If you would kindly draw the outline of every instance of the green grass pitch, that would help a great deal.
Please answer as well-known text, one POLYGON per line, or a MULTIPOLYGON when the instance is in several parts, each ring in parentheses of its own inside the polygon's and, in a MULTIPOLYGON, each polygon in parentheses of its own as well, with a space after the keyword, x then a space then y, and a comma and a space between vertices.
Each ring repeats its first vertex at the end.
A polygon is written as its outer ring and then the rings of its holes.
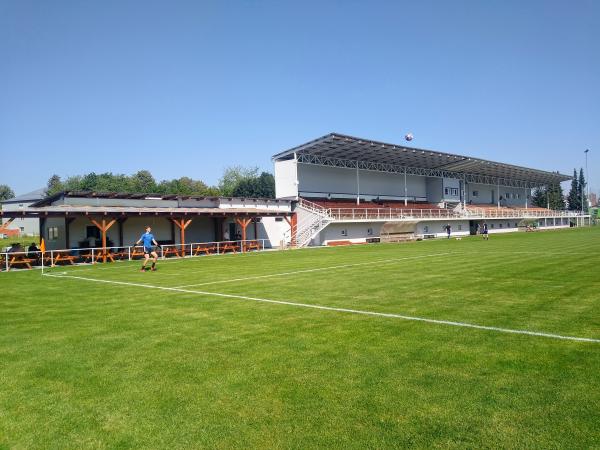
POLYGON ((423 448, 600 448, 600 228, 547 232, 492 235, 487 243, 479 237, 398 244, 383 244, 158 261, 158 272, 139 273, 140 262, 52 268, 43 277, 39 270, 0 274, 0 448, 381 448, 413 446, 423 448), (536 331, 554 336, 522 334, 536 331), (462 324, 495 328, 471 328, 462 324), (582 341, 559 337, 588 338, 582 341))

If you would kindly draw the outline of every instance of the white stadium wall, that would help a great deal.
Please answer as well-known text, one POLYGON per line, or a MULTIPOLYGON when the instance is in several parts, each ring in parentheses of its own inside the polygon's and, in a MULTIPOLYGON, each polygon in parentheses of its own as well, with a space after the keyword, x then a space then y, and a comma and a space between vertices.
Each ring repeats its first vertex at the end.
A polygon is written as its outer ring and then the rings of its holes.
MULTIPOLYGON (((299 163, 297 167, 299 195, 305 197, 326 197, 330 193, 332 198, 356 198, 358 192, 361 198, 372 199, 378 197, 392 199, 404 199, 404 175, 362 170, 358 170, 358 184, 356 169, 351 169, 321 166, 299 163)), ((407 180, 407 196, 422 201, 426 201, 426 185, 424 177, 408 175, 407 180)))
POLYGON ((267 248, 274 248, 279 247, 283 238, 284 234, 288 232, 290 228, 289 224, 283 218, 265 217, 257 224, 258 235, 258 239, 265 239, 269 242, 265 244, 267 248))
POLYGON ((500 195, 502 197, 501 201, 502 205, 524 207, 526 203, 527 196, 530 195, 530 190, 523 188, 516 188, 500 186, 498 191, 498 186, 485 184, 472 184, 468 183, 466 190, 466 202, 474 205, 481 204, 496 204, 500 195), (473 194, 477 192, 477 196, 473 194))
POLYGON ((296 199, 298 196, 298 186, 297 163, 295 160, 286 160, 284 161, 275 161, 274 166, 275 182, 276 198, 285 198, 296 199))

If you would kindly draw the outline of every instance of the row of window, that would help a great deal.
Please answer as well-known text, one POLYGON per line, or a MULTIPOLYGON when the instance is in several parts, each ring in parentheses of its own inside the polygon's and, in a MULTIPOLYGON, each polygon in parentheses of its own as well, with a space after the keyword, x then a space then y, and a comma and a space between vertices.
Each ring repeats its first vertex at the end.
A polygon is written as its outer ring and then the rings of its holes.
MULTIPOLYGON (((505 193, 505 199, 520 199, 520 193, 507 193, 509 192, 505 193)), ((472 197, 478 197, 479 195, 479 191, 473 191, 472 193, 472 197)))
MULTIPOLYGON (((341 236, 347 236, 348 234, 348 233, 347 229, 342 229, 341 232, 341 236)), ((373 230, 372 228, 368 228, 367 230, 367 234, 368 236, 372 236, 373 234, 373 230)))
POLYGON ((459 194, 459 189, 457 188, 450 188, 446 187, 445 189, 444 187, 444 193, 445 195, 458 196, 459 194))
POLYGON ((49 227, 47 228, 48 232, 48 240, 50 241, 54 241, 58 239, 58 227, 49 227))

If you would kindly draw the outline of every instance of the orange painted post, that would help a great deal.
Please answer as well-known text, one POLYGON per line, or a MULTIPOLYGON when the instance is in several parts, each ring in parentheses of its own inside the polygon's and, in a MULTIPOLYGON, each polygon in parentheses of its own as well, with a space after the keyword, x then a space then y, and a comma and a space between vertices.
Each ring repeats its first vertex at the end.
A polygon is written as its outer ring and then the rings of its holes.
POLYGON ((241 251, 243 252, 245 251, 246 231, 247 226, 251 223, 251 219, 236 219, 236 222, 241 226, 242 230, 242 240, 241 251))
POLYGON ((106 235, 107 232, 112 226, 116 221, 116 218, 107 223, 103 218, 101 224, 95 220, 90 218, 90 221, 101 231, 102 235, 102 254, 103 262, 106 263, 107 256, 106 235))
POLYGON ((291 219, 291 242, 294 248, 297 244, 297 235, 296 237, 297 231, 297 214, 293 212, 291 219))
POLYGON ((297 215, 296 213, 292 213, 291 218, 285 217, 284 218, 290 227, 290 245, 291 247, 295 247, 297 243, 297 239, 296 235, 297 231, 297 215))
POLYGON ((192 219, 188 219, 187 221, 183 218, 179 220, 175 219, 172 219, 173 223, 180 229, 180 236, 181 252, 181 256, 185 256, 185 229, 189 226, 192 221, 192 219))

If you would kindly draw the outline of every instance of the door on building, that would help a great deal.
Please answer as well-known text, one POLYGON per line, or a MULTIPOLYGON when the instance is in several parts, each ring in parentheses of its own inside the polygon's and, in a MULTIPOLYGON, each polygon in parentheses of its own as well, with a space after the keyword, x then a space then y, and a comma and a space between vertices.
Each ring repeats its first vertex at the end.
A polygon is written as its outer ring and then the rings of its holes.
POLYGON ((228 226, 229 235, 229 239, 233 241, 233 240, 237 240, 236 234, 237 232, 236 227, 237 229, 236 223, 229 223, 228 226))

